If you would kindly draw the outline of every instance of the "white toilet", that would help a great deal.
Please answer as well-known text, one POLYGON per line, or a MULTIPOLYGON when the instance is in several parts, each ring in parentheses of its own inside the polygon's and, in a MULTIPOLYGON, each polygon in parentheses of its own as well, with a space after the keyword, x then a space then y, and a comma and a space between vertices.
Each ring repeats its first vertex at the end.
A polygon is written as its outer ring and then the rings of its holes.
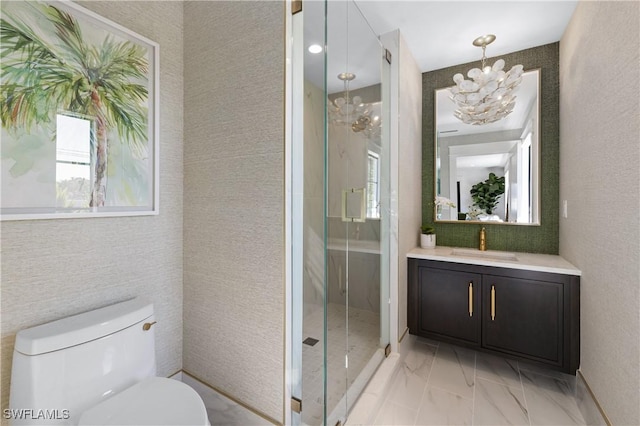
POLYGON ((154 336, 155 322, 152 304, 138 298, 20 331, 17 335, 14 349, 10 395, 10 406, 14 424, 61 425, 209 425, 205 405, 199 396, 191 387, 177 380, 155 377, 156 369, 154 336))

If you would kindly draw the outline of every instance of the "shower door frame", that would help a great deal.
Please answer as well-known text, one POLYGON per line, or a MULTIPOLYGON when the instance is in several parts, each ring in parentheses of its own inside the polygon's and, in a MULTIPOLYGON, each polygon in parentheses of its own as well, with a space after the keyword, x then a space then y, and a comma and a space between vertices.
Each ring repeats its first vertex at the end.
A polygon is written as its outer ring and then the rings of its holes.
MULTIPOLYGON (((302 381, 303 297, 303 252, 300 248, 304 247, 304 192, 303 179, 297 178, 304 176, 304 150, 295 148, 304 142, 303 126, 304 112, 304 75, 303 12, 295 15, 291 15, 291 3, 287 2, 286 85, 287 99, 285 103, 286 127, 285 145, 286 215, 285 234, 287 251, 285 260, 286 264, 286 295, 285 378, 285 399, 284 414, 285 424, 302 424, 302 416, 295 411, 295 396, 302 396, 302 381)), ((390 97, 387 89, 390 85, 387 68, 386 75, 386 86, 381 101, 386 102, 386 119, 388 124, 384 129, 386 140, 384 144, 387 194, 379 200, 386 205, 381 210, 380 221, 381 269, 380 284, 386 275, 386 287, 381 285, 381 299, 380 310, 381 337, 386 333, 386 343, 393 343, 395 333, 390 329, 393 322, 390 317, 390 257, 392 212, 391 208, 393 201, 390 191, 390 167, 391 155, 389 131, 391 127, 389 108, 390 97), (382 256, 382 250, 386 250, 386 256, 382 256), (383 308, 387 312, 383 316, 383 308)), ((325 285, 324 302, 325 340, 326 342, 327 266, 327 259, 326 218, 324 239, 325 249, 325 285)), ((328 410, 334 407, 326 407, 326 390, 327 370, 325 353, 323 373, 325 400, 323 423, 327 424, 328 410)), ((354 404, 345 404, 345 418, 354 404)), ((325 174, 325 192, 327 189, 327 178, 325 174)), ((329 128, 325 125, 325 138, 329 128)), ((326 93, 326 68, 325 70, 325 95, 326 93)), ((325 151, 325 163, 329 160, 325 151)), ((325 104, 325 123, 327 111, 325 104)), ((325 195, 325 214, 327 213, 325 195)), ((383 80, 385 71, 381 71, 383 80)))

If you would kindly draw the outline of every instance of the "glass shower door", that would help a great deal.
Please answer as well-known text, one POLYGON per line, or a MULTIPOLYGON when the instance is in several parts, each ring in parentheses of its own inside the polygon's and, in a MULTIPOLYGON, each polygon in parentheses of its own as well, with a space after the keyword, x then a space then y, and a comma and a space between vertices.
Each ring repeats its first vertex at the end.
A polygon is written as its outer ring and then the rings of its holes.
POLYGON ((294 60, 293 135, 291 164, 292 178, 292 397, 301 402, 301 413, 292 412, 292 424, 333 425, 344 420, 383 356, 389 338, 388 251, 389 159, 385 126, 388 121, 386 86, 382 81, 381 72, 387 64, 383 61, 383 48, 353 1, 304 1, 302 13, 294 16, 294 60), (317 44, 321 53, 312 53, 308 47, 317 44), (302 64, 296 68, 296 57, 302 64))
POLYGON ((382 336, 381 317, 388 319, 388 297, 384 297, 384 286, 388 287, 388 277, 383 277, 386 267, 383 257, 384 237, 388 237, 381 226, 385 208, 383 200, 388 197, 388 180, 382 176, 389 158, 384 148, 383 127, 387 122, 382 100, 383 88, 382 73, 384 50, 354 1, 335 2, 329 1, 327 10, 326 59, 327 119, 325 147, 326 163, 326 257, 327 387, 326 392, 327 424, 333 425, 344 419, 383 357, 384 348, 388 342, 388 331, 382 336))

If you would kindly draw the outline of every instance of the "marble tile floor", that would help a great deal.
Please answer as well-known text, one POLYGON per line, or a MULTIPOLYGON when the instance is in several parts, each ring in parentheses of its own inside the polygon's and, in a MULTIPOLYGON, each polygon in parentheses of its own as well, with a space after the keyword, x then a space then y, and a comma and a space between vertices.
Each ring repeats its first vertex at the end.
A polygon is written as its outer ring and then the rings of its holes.
POLYGON ((391 385, 375 419, 376 425, 586 425, 575 399, 575 377, 557 372, 494 356, 425 339, 418 338, 391 380, 391 385))
MULTIPOLYGON (((393 377, 386 397, 375 418, 375 425, 586 425, 575 400, 575 377, 510 360, 419 338, 393 377)), ((187 375, 182 375, 182 381, 194 388, 204 400, 211 425, 270 425, 270 422, 187 375)))

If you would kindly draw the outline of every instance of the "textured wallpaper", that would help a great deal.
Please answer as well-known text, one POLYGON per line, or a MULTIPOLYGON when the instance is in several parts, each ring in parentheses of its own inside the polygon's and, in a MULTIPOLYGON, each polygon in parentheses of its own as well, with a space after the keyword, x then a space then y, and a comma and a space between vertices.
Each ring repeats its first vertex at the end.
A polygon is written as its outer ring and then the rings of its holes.
POLYGON ((283 422, 284 362, 284 135, 284 3, 267 1, 185 2, 185 39, 184 262, 184 370, 276 421, 283 422))
POLYGON ((573 17, 560 43, 560 107, 561 129, 560 198, 568 200, 568 218, 560 220, 560 254, 581 270, 581 371, 613 424, 620 425, 640 425, 640 222, 637 215, 640 202, 640 121, 638 96, 640 85, 640 2, 579 2, 573 17))
POLYGON ((158 375, 167 376, 181 369, 182 363, 182 178, 183 56, 182 52, 183 14, 182 4, 177 2, 128 2, 125 8, 121 3, 91 1, 80 4, 160 44, 160 214, 156 216, 16 221, 1 222, 2 244, 1 272, 2 352, 2 408, 7 408, 13 346, 16 332, 22 329, 138 296, 143 296, 154 303, 158 323, 156 330, 158 375))
MULTIPOLYGON (((436 223, 437 244, 446 246, 477 247, 479 230, 484 225, 487 229, 487 245, 488 249, 554 254, 558 254, 558 216, 559 210, 558 193, 559 137, 558 60, 559 42, 500 56, 509 67, 516 64, 522 64, 525 70, 540 68, 542 73, 541 78, 541 162, 541 226, 527 226, 513 225, 436 223)), ((478 61, 429 72, 423 74, 422 157, 422 223, 433 223, 434 173, 434 90, 454 85, 452 78, 458 72, 465 74, 469 69, 479 65, 478 61)))

